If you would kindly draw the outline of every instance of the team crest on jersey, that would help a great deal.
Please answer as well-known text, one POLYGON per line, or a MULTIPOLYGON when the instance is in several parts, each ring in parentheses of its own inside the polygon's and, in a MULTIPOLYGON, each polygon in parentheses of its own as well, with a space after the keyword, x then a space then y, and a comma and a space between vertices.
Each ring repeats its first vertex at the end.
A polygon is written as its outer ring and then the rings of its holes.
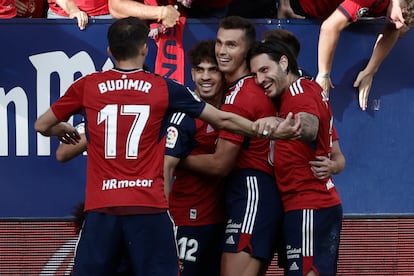
POLYGON ((357 18, 359 19, 364 17, 368 15, 368 13, 369 9, 366 7, 362 7, 364 8, 360 8, 357 12, 357 18))
POLYGON ((178 137, 178 131, 175 127, 171 126, 167 129, 166 143, 166 147, 169 148, 174 148, 176 144, 178 137))

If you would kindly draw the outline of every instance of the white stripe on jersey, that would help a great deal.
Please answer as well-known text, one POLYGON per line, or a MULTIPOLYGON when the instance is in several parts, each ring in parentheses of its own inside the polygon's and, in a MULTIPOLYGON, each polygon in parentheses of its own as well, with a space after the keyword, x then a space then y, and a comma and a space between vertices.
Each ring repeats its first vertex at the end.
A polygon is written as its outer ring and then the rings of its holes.
POLYGON ((289 89, 292 96, 296 96, 295 95, 303 93, 303 89, 301 85, 300 78, 299 79, 290 85, 289 89))
POLYGON ((302 232, 302 246, 303 256, 307 257, 308 256, 313 256, 313 238, 314 240, 313 233, 313 210, 308 209, 304 209, 303 211, 302 232))
POLYGON ((243 221, 241 232, 244 233, 251 234, 253 230, 254 225, 257 212, 259 197, 257 178, 253 176, 248 176, 247 178, 246 176, 247 184, 247 188, 248 194, 246 210, 245 215, 243 221))
POLYGON ((175 113, 171 116, 170 123, 177 124, 175 125, 180 125, 182 121, 186 114, 182 112, 177 112, 175 113))

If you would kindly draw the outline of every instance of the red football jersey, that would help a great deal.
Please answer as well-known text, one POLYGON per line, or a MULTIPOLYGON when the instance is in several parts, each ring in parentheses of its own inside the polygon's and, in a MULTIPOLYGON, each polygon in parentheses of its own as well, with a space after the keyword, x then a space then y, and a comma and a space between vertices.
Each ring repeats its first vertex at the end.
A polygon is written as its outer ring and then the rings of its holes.
POLYGON ((124 71, 113 69, 105 72, 91 74, 81 78, 71 85, 67 92, 52 106, 52 110, 59 120, 65 120, 71 115, 84 110, 87 129, 88 147, 87 177, 85 210, 110 207, 131 206, 138 206, 160 208, 167 208, 167 201, 164 194, 163 177, 163 165, 165 141, 165 126, 168 113, 182 110, 192 116, 198 116, 206 104, 195 99, 188 89, 172 81, 142 70, 124 71))
MULTIPOLYGON (((94 1, 86 0, 74 0, 74 1, 80 10, 85 12, 89 16, 96 16, 109 14, 108 0, 92 0, 94 1)), ((68 17, 69 15, 53 0, 49 0, 49 8, 55 13, 62 16, 68 17)))
POLYGON ((12 18, 16 16, 17 14, 17 12, 14 0, 0 0, 0 18, 12 18))
MULTIPOLYGON (((225 104, 222 105, 222 110, 229 111, 240 115, 252 121, 255 121, 260 118, 272 116, 276 116, 276 111, 275 106, 268 96, 265 95, 264 90, 255 83, 255 79, 251 76, 245 76, 233 84, 226 95, 225 104)), ((269 156, 271 144, 269 140, 261 138, 251 138, 236 134, 230 133, 226 131, 220 131, 219 137, 230 141, 241 146, 241 149, 234 168, 246 168, 259 170, 273 175, 273 170, 269 156)))
MULTIPOLYGON (((177 226, 194 226, 220 223, 224 221, 224 193, 222 179, 219 177, 209 176, 177 167, 174 174, 175 178, 170 195, 169 201, 171 214, 177 226)), ((183 118, 175 121, 169 125, 169 129, 174 132, 174 141, 167 142, 166 151, 166 155, 174 156, 179 158, 184 153, 188 151, 188 148, 193 148, 190 155, 207 154, 214 154, 218 133, 211 125, 198 119, 189 118, 188 115, 183 114, 183 118)))
POLYGON ((333 121, 332 112, 327 98, 323 92, 321 87, 315 82, 304 78, 300 78, 289 87, 281 96, 280 117, 286 117, 289 112, 297 113, 304 112, 312 114, 318 117, 319 121, 319 128, 316 140, 312 143, 308 143, 297 140, 276 140, 274 157, 275 161, 274 168, 277 182, 281 195, 285 210, 286 211, 302 209, 315 209, 329 207, 339 204, 340 200, 339 195, 331 178, 322 180, 318 179, 313 175, 309 161, 314 160, 317 155, 327 156, 331 153, 333 134, 333 121))
POLYGON ((324 20, 327 18, 338 8, 349 20, 356 21, 360 18, 365 17, 376 17, 385 16, 387 11, 388 6, 390 2, 389 0, 321 0, 317 0, 313 1, 305 0, 300 0, 299 3, 305 13, 308 17, 313 18, 324 20))

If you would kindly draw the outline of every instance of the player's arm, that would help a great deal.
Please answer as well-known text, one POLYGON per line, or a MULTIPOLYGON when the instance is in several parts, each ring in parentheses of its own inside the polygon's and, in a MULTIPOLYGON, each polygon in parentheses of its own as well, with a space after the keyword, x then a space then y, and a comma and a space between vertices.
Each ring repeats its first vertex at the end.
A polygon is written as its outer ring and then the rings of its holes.
POLYGON ((229 141, 224 139, 219 138, 216 147, 215 153, 211 154, 191 155, 181 161, 180 166, 184 168, 204 174, 219 176, 226 176, 232 169, 234 165, 238 155, 240 148, 240 146, 229 141))
POLYGON ((178 20, 180 15, 179 11, 171 5, 163 6, 156 6, 148 5, 141 3, 137 1, 129 0, 109 0, 108 4, 110 13, 114 18, 122 18, 130 16, 136 17, 142 20, 156 20, 161 22, 165 27, 169 28, 174 26, 178 20))
POLYGON ((378 70, 383 61, 389 53, 397 41, 401 31, 401 29, 397 30, 394 23, 390 23, 385 26, 383 33, 379 35, 376 42, 372 53, 367 65, 358 75, 354 83, 353 87, 358 87, 359 91, 359 105, 362 110, 366 110, 368 98, 370 91, 374 75, 378 70))
POLYGON ((301 131, 299 140, 307 142, 312 142, 313 140, 314 142, 317 137, 318 132, 319 128, 319 121, 318 117, 312 114, 305 112, 299 112, 298 115, 300 117, 301 125, 301 131))
POLYGON ((173 178, 174 173, 175 169, 180 161, 180 158, 168 155, 164 155, 164 190, 167 200, 168 200, 171 189, 173 178))
POLYGON ((292 18, 301 19, 305 19, 306 17, 299 15, 296 14, 291 7, 290 0, 279 0, 278 5, 277 14, 277 18, 280 19, 292 18))
POLYGON ((332 146, 331 159, 326 156, 316 156, 315 160, 309 162, 312 171, 315 177, 319 179, 324 179, 332 175, 340 173, 345 167, 346 160, 340 148, 339 141, 335 139, 332 146))
POLYGON ((50 107, 46 112, 37 119, 34 126, 35 130, 40 133, 44 136, 54 136, 60 141, 67 144, 71 143, 72 144, 76 144, 80 138, 79 134, 75 127, 68 123, 59 121, 50 107))
POLYGON ((74 144, 69 144, 61 143, 58 147, 55 154, 56 155, 56 159, 60 162, 66 162, 81 154, 85 151, 87 150, 87 141, 85 133, 81 133, 78 143, 74 144))
POLYGON ((78 27, 82 30, 85 29, 86 26, 88 22, 88 16, 86 12, 80 10, 76 3, 72 0, 56 0, 56 4, 58 5, 68 14, 69 18, 76 18, 78 23, 78 27))
MULTIPOLYGON (((251 137, 265 137, 271 139, 277 139, 291 137, 297 137, 300 130, 300 120, 295 120, 295 122, 292 126, 291 120, 287 118, 282 122, 274 117, 268 117, 267 120, 259 120, 254 123, 247 119, 236 114, 219 110, 206 103, 205 107, 199 117, 210 124, 217 129, 224 129, 234 133, 236 133, 251 137)), ((289 115, 291 118, 292 114, 289 115)))
POLYGON ((343 13, 336 9, 322 24, 320 30, 318 45, 318 74, 315 79, 320 85, 328 94, 331 87, 333 87, 330 76, 334 55, 340 35, 341 31, 351 24, 351 22, 343 13))

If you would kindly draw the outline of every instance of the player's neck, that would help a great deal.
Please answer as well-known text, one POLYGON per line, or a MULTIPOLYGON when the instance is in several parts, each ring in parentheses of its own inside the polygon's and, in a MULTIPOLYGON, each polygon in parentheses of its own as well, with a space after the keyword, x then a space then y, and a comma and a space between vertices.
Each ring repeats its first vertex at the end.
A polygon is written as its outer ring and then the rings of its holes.
POLYGON ((144 62, 140 59, 127 59, 129 60, 116 61, 115 66, 120 69, 127 70, 142 69, 144 64, 144 62))
POLYGON ((247 64, 242 64, 242 66, 238 67, 235 71, 231 72, 226 72, 225 75, 226 82, 230 84, 245 76, 250 74, 250 73, 247 67, 247 64))

